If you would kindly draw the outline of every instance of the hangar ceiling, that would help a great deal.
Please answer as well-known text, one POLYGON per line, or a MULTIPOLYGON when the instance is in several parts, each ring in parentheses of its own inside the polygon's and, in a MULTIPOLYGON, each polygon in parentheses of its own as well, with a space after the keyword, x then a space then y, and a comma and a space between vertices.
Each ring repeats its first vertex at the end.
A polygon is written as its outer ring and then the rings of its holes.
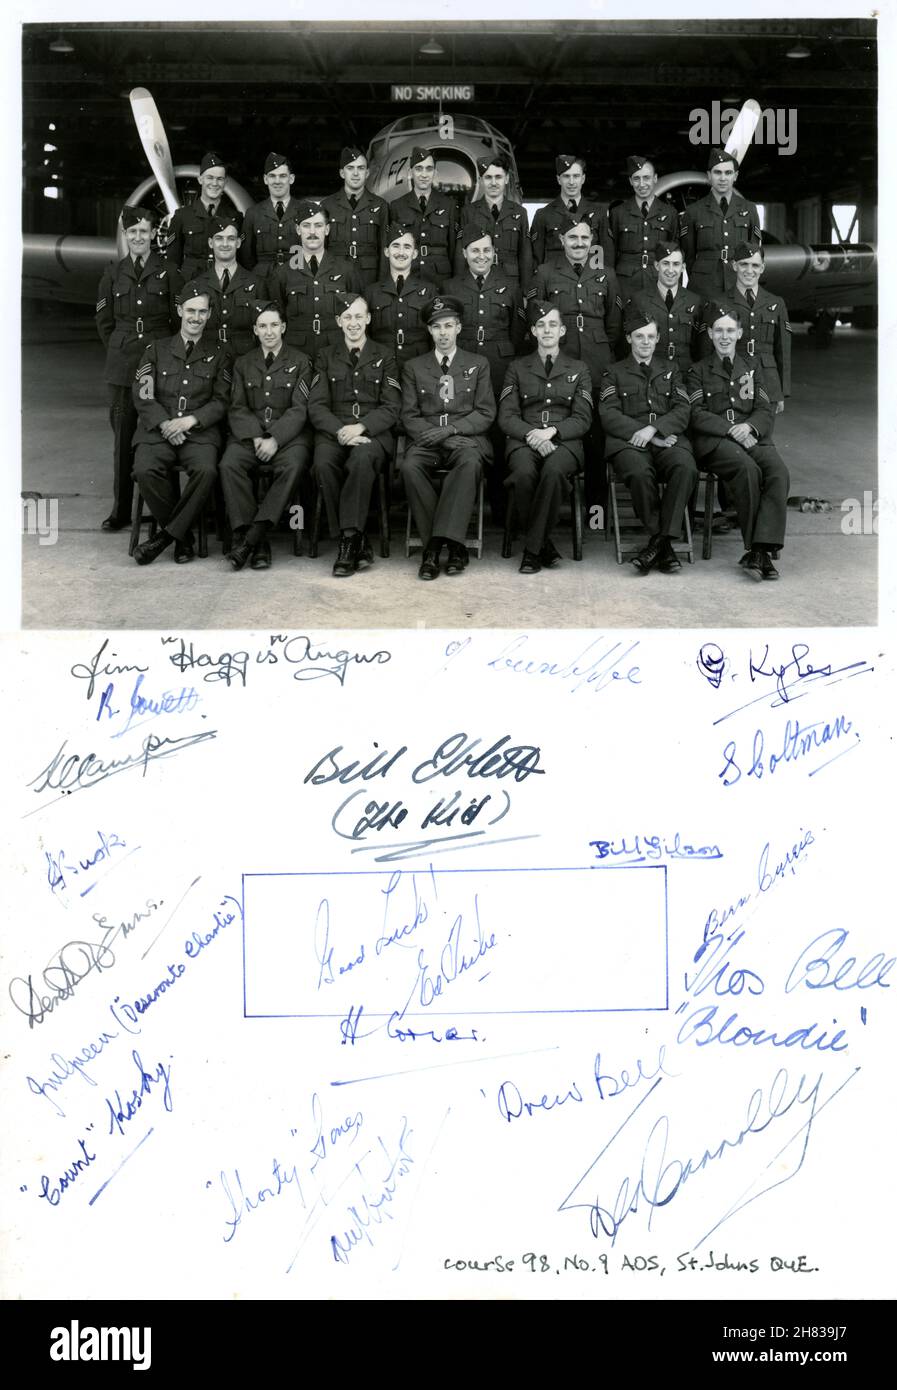
POLYGON ((147 85, 158 102, 176 162, 194 162, 212 146, 232 157, 232 173, 256 196, 261 196, 260 171, 266 151, 281 148, 295 158, 298 189, 322 194, 336 187, 338 151, 348 138, 365 146, 379 129, 400 116, 428 107, 392 101, 392 84, 475 84, 475 100, 445 110, 467 110, 496 124, 513 142, 526 200, 545 200, 556 193, 552 158, 558 151, 580 151, 589 159, 588 190, 605 199, 628 191, 621 174, 627 153, 655 154, 661 172, 701 164, 689 139, 690 112, 695 107, 737 106, 752 96, 763 106, 797 111, 797 150, 785 158, 766 145, 752 148, 742 188, 754 200, 792 202, 818 194, 833 198, 848 190, 875 201, 877 66, 875 22, 855 19, 732 21, 475 22, 410 26, 396 23, 86 24, 25 26, 23 33, 23 125, 26 222, 32 230, 109 231, 93 224, 106 200, 120 200, 146 173, 127 98, 132 86, 147 85), (64 198, 54 206, 41 198, 49 123, 64 198), (441 47, 439 55, 420 52, 424 45, 441 47), (57 52, 60 38, 74 51, 57 52))

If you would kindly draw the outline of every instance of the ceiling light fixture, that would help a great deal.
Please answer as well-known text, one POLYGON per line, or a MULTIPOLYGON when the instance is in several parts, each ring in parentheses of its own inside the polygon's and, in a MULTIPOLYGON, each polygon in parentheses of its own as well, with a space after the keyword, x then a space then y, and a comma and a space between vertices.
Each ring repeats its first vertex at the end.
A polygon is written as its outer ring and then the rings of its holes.
POLYGON ((805 59, 811 56, 809 48, 804 44, 799 42, 787 50, 786 56, 790 59, 805 59))
POLYGON ((74 52, 74 46, 60 33, 56 39, 49 44, 49 51, 55 53, 68 55, 74 52))
POLYGON ((446 53, 442 45, 438 43, 432 33, 431 33, 427 41, 418 50, 420 54, 431 56, 442 56, 446 53))

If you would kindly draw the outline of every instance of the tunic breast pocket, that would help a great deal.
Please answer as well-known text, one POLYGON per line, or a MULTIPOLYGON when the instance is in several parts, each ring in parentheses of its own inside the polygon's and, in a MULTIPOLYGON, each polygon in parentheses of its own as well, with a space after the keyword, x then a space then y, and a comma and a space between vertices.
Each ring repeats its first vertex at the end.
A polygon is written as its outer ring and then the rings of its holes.
POLYGON ((203 390, 209 388, 214 374, 214 362, 198 361, 192 366, 192 378, 194 387, 203 390))
POLYGON ((697 247, 699 250, 713 247, 715 242, 715 237, 714 224, 711 222, 696 222, 695 227, 695 234, 697 247))

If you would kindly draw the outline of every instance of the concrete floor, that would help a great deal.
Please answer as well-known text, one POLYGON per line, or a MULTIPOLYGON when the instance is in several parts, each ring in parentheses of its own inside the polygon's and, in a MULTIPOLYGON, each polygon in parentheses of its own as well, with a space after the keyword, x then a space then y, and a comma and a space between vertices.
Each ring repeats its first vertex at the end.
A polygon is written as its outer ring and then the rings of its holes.
MULTIPOLYGON (((102 352, 90 317, 50 308, 29 320, 23 351, 23 489, 59 500, 59 537, 56 545, 39 545, 37 536, 23 536, 23 627, 39 628, 312 629, 414 627, 717 627, 867 625, 877 622, 877 537, 842 535, 841 502, 876 492, 876 336, 839 328, 830 350, 819 351, 801 327, 793 332, 795 390, 776 426, 776 442, 791 472, 791 493, 831 501, 832 511, 815 514, 789 510, 788 542, 779 563, 781 582, 755 584, 736 566, 743 549, 737 532, 714 537, 713 560, 684 567, 679 575, 639 578, 628 565, 618 566, 602 532, 586 533, 582 563, 565 558, 561 569, 529 577, 518 575, 516 560, 501 560, 501 533, 487 525, 486 554, 461 576, 423 585, 416 577, 417 559, 404 559, 404 524, 394 511, 392 557, 349 579, 332 579, 333 542, 323 542, 318 560, 292 557, 290 536, 278 533, 274 539, 274 564, 268 572, 232 572, 213 534, 208 559, 177 567, 167 552, 149 568, 140 568, 127 556, 128 534, 101 534, 98 523, 110 508, 111 444, 102 379, 102 352)), ((555 539, 566 558, 571 554, 569 529, 562 524, 555 539)))

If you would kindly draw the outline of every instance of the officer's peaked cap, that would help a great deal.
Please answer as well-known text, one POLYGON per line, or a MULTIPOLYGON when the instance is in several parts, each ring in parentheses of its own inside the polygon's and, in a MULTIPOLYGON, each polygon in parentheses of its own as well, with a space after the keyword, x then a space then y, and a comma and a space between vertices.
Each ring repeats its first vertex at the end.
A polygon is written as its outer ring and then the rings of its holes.
POLYGON ((441 318, 450 317, 456 318, 459 322, 463 320, 463 305, 457 298, 445 295, 440 295, 430 302, 421 313, 421 319, 427 327, 441 318))

